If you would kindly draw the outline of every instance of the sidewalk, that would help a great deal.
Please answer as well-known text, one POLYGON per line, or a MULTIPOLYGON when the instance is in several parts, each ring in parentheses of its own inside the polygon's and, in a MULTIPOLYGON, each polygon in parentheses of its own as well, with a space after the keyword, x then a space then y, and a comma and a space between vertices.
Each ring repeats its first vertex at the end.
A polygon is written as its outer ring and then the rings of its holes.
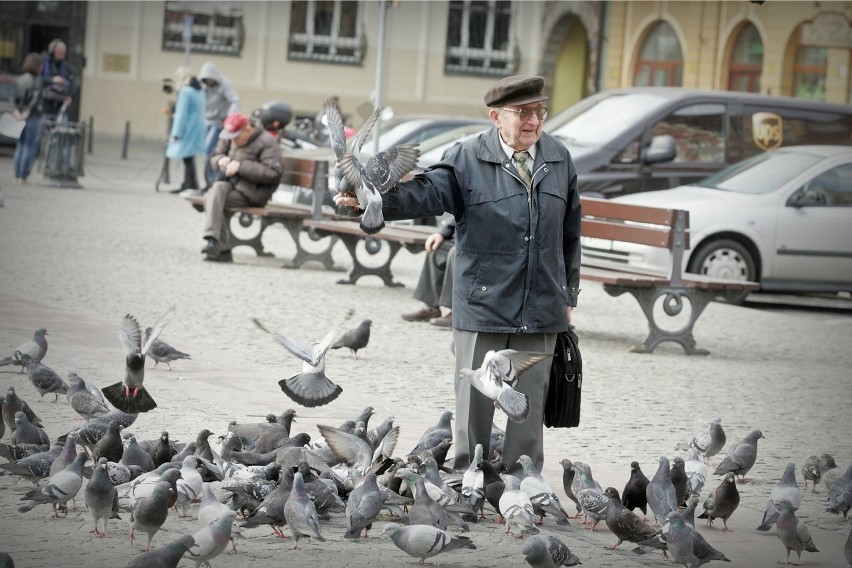
MULTIPOLYGON (((160 406, 127 428, 140 439, 154 438, 165 428, 180 441, 190 441, 204 427, 223 434, 229 420, 258 421, 267 413, 297 408, 296 429, 321 440, 315 424, 337 425, 371 404, 377 422, 393 414, 402 431, 397 453, 409 452, 424 429, 453 406, 451 334, 434 326, 404 322, 400 315, 418 306, 411 296, 424 257, 401 251, 394 262, 394 275, 406 288, 385 288, 379 279, 364 278, 355 286, 336 285, 339 274, 309 264, 296 271, 279 268, 296 251, 283 228, 273 226, 263 240, 277 258, 257 258, 250 249, 236 250, 233 266, 202 262, 201 217, 178 196, 153 191, 163 160, 160 144, 130 142, 128 160, 120 160, 121 140, 95 140, 95 153, 87 156, 83 191, 40 187, 37 172, 30 186, 14 186, 10 155, 0 154, 0 182, 6 202, 0 214, 0 357, 27 339, 38 326, 48 328, 50 348, 44 362, 64 377, 70 370, 103 387, 122 378, 123 355, 117 336, 121 317, 128 312, 151 324, 175 301, 179 308, 161 338, 192 355, 192 361, 178 361, 171 372, 161 365, 146 372, 146 385, 160 406), (336 402, 314 409, 299 408, 278 389, 277 381, 298 371, 300 363, 251 323, 252 316, 304 340, 323 337, 330 323, 352 308, 354 321, 373 319, 371 342, 357 361, 342 350, 329 352, 327 371, 345 390, 336 402)), ((732 534, 699 525, 698 530, 737 567, 774 566, 786 553, 774 533, 755 532, 768 496, 789 460, 797 463, 797 474, 808 455, 830 452, 843 469, 852 459, 850 387, 852 316, 847 312, 710 305, 694 330, 699 345, 712 351, 709 357, 686 357, 678 346, 664 344, 652 355, 631 354, 627 348, 644 340, 648 327, 638 305, 629 297, 611 298, 597 285, 583 281, 580 307, 574 312, 586 367, 581 428, 546 431, 546 476, 561 494, 561 458, 589 463, 598 482, 622 490, 634 459, 650 479, 660 456, 675 457, 674 446, 703 430, 712 417, 720 415, 730 446, 756 427, 763 431, 757 462, 740 489, 742 503, 729 522, 732 534)), ((63 520, 50 520, 48 505, 23 514, 16 511, 28 481, 0 476, 0 550, 11 552, 17 566, 123 566, 135 552, 124 539, 129 530, 128 516, 110 523, 108 539, 91 538, 92 520, 82 503, 63 520)), ((369 541, 345 542, 342 514, 321 525, 327 543, 300 543, 298 551, 259 528, 248 531, 237 556, 220 556, 213 566, 260 566, 295 565, 395 567, 410 560, 381 533, 384 518, 375 525, 369 541)), ((612 552, 602 549, 616 541, 602 522, 593 534, 576 522, 566 529, 545 521, 545 530, 562 538, 586 566, 670 566, 656 554, 634 555, 627 544, 612 552)), ((804 553, 806 566, 846 566, 842 550, 851 525, 824 511, 825 490, 805 494, 798 516, 807 523, 820 553, 804 553)), ((503 535, 499 527, 486 521, 471 528, 476 551, 454 551, 430 560, 445 566, 524 566, 519 541, 503 535)), ((12 385, 43 419, 51 439, 81 425, 62 397, 55 405, 47 395, 41 402, 25 376, 6 366, 0 369, 0 393, 12 385)), ((197 521, 171 516, 152 544, 158 546, 199 529, 197 521)), ((348 269, 349 257, 341 246, 335 250, 335 262, 348 269)), ((182 178, 182 165, 172 164, 172 182, 182 178)), ((721 479, 716 475, 706 485, 714 489, 721 479)))

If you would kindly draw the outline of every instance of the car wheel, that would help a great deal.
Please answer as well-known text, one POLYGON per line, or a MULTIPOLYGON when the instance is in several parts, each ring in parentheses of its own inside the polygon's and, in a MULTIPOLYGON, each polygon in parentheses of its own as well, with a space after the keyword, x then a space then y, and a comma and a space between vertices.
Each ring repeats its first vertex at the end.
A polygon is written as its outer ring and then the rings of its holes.
MULTIPOLYGON (((715 278, 743 281, 757 281, 756 263, 752 255, 745 246, 736 241, 728 239, 721 239, 704 243, 692 257, 687 268, 688 272, 715 278)), ((729 302, 740 305, 745 299, 746 293, 739 297, 729 302)))

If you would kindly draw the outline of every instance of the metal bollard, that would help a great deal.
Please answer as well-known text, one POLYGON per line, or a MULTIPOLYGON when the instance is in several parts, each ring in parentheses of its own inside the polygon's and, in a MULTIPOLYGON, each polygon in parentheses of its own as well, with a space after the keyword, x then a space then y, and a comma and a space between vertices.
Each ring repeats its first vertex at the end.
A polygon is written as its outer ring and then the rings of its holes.
POLYGON ((122 160, 126 160, 128 156, 128 147, 130 132, 130 122, 126 120, 125 127, 124 136, 122 145, 121 158, 122 160))
POLYGON ((93 125, 94 119, 91 114, 89 118, 88 129, 87 151, 88 155, 93 153, 93 125))

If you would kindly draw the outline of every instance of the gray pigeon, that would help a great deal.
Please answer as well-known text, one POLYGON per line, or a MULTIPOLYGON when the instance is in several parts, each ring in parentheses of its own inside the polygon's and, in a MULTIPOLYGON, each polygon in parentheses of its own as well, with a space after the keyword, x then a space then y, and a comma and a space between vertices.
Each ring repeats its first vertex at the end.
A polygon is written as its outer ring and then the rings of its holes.
POLYGON ((563 566, 574 566, 582 563, 579 560, 561 540, 555 536, 551 535, 536 535, 527 539, 524 543, 521 550, 525 560, 528 564, 534 568, 557 568, 563 566))
POLYGON ((150 496, 141 498, 134 503, 130 516, 131 532, 129 537, 132 545, 135 538, 136 531, 147 533, 146 551, 150 549, 150 545, 153 538, 165 522, 168 516, 169 507, 168 503, 170 495, 175 491, 167 481, 160 481, 155 486, 150 496))
POLYGON ((144 473, 155 469, 153 458, 144 450, 140 447, 134 435, 128 433, 125 437, 126 443, 121 456, 120 463, 126 466, 138 466, 144 473))
POLYGON ((121 463, 111 462, 107 461, 107 473, 110 480, 114 486, 122 485, 133 480, 143 473, 142 469, 135 465, 128 467, 121 463))
POLYGON ((438 422, 424 431, 415 447, 408 455, 415 455, 427 449, 432 448, 446 439, 453 440, 453 433, 451 423, 454 414, 450 411, 444 411, 439 418, 438 422))
POLYGON ((222 514, 230 510, 228 506, 221 502, 215 495, 211 483, 204 482, 202 486, 202 497, 198 513, 198 518, 201 525, 206 526, 222 516, 222 514))
POLYGON ((31 382, 40 395, 40 400, 46 393, 52 393, 56 396, 54 402, 57 402, 59 394, 67 394, 69 386, 54 370, 26 354, 22 354, 20 359, 26 367, 28 376, 31 382))
MULTIPOLYGON (((83 426, 74 430, 78 438, 77 443, 86 447, 92 453, 95 445, 107 432, 111 422, 117 421, 126 428, 134 423, 138 415, 126 413, 118 409, 113 408, 110 412, 89 422, 83 426)), ((57 441, 64 441, 64 436, 60 436, 57 441)))
POLYGON ((76 434, 70 433, 63 446, 62 453, 52 462, 50 469, 50 476, 52 476, 60 471, 70 464, 75 460, 77 455, 76 442, 76 434))
POLYGON ((806 491, 808 486, 808 481, 811 481, 813 485, 812 490, 813 493, 817 493, 816 488, 817 484, 820 482, 821 476, 821 470, 818 456, 812 455, 807 458, 802 468, 802 474, 804 481, 806 491))
POLYGON ((21 372, 23 372, 26 366, 25 362, 21 358, 22 355, 27 355, 33 360, 37 362, 41 361, 47 352, 48 346, 45 336, 48 335, 46 329, 42 328, 34 331, 33 339, 18 346, 13 352, 11 356, 0 359, 0 366, 13 365, 17 365, 21 367, 21 372))
POLYGON ((113 420, 109 425, 106 432, 95 444, 92 454, 93 460, 98 461, 102 457, 106 457, 108 461, 120 462, 123 454, 124 448, 122 438, 120 433, 124 426, 117 420, 113 420))
POLYGON ((86 383, 77 373, 72 372, 68 374, 69 384, 69 388, 66 397, 71 408, 87 421, 97 418, 104 415, 110 411, 111 407, 100 390, 96 386, 86 383))
POLYGON ((539 534, 539 530, 535 525, 535 509, 529 497, 525 492, 521 491, 516 478, 506 477, 510 481, 505 482, 505 486, 499 500, 498 508, 505 521, 507 527, 506 534, 510 534, 513 526, 519 531, 517 538, 522 538, 526 535, 539 534))
POLYGON ((614 549, 625 541, 638 543, 654 536, 656 531, 645 523, 633 512, 623 505, 615 488, 609 487, 604 492, 610 501, 607 508, 605 520, 608 528, 618 538, 618 542, 609 548, 614 549))
POLYGON ((336 428, 324 425, 316 425, 318 429, 335 455, 346 463, 354 467, 363 474, 366 474, 374 460, 374 452, 367 441, 359 436, 341 431, 336 428))
POLYGON ((585 463, 575 464, 575 468, 580 478, 579 490, 577 496, 586 518, 586 522, 591 522, 590 530, 594 532, 598 523, 606 518, 607 512, 609 505, 609 497, 606 496, 598 483, 591 478, 591 470, 585 463))
POLYGON ((495 406, 503 410, 512 421, 519 423, 525 421, 530 412, 529 395, 515 390, 520 375, 533 366, 551 356, 553 354, 520 351, 508 349, 498 351, 490 350, 485 354, 481 366, 477 369, 460 369, 458 378, 466 381, 481 393, 493 401, 495 406))
POLYGON ((197 470, 199 460, 196 456, 192 455, 184 458, 180 469, 181 477, 176 481, 177 498, 177 502, 181 507, 180 517, 186 517, 189 505, 202 495, 203 481, 201 474, 197 470))
MULTIPOLYGON (((208 439, 214 434, 206 428, 202 428, 197 435, 196 440, 196 446, 193 452, 195 456, 212 462, 215 459, 208 439)), ((267 450, 259 447, 257 451, 262 452, 267 450)))
POLYGON ((462 475, 462 486, 460 492, 462 496, 474 510, 480 512, 480 518, 485 518, 482 509, 485 501, 484 488, 484 474, 478 467, 479 463, 483 460, 483 448, 482 444, 476 444, 473 457, 468 467, 462 475))
MULTIPOLYGON (((575 504, 577 515, 573 518, 576 518, 581 512, 581 507, 579 502, 574 494, 571 486, 576 474, 573 468, 573 463, 568 459, 564 459, 559 462, 563 468, 563 489, 569 499, 571 499, 575 504)), ((643 490, 643 500, 644 498, 644 488, 643 490)))
POLYGON ((799 564, 801 561, 801 553, 803 550, 811 552, 819 552, 814 543, 809 533, 807 526, 804 522, 797 518, 789 501, 783 499, 775 503, 780 515, 777 520, 777 535, 786 549, 785 563, 789 563, 789 556, 791 551, 796 551, 799 564))
POLYGON ((844 546, 844 556, 847 563, 852 567, 852 532, 851 530, 848 536, 844 546))
POLYGON ((358 358, 357 352, 367 346, 370 338, 370 328, 373 322, 368 319, 364 319, 357 327, 347 331, 331 345, 330 349, 336 349, 345 347, 350 349, 354 357, 358 358))
POLYGON ((230 510, 225 512, 218 518, 192 535, 195 544, 186 552, 185 557, 196 562, 196 568, 204 564, 209 565, 209 561, 219 556, 225 549, 231 540, 233 524, 236 518, 236 512, 230 510))
MULTIPOLYGON (((360 539, 362 529, 366 539, 368 531, 384 506, 383 499, 376 481, 376 474, 371 472, 366 475, 362 483, 350 492, 346 505, 346 530, 344 537, 348 539, 360 539)), ((415 496, 415 503, 410 512, 412 517, 418 502, 415 496)), ((427 497, 424 488, 423 495, 427 497)), ((435 502, 435 506, 439 507, 435 502)))
POLYGON ((24 412, 18 411, 15 415, 15 423, 16 427, 10 437, 13 444, 31 443, 32 444, 50 444, 49 438, 44 430, 32 424, 28 419, 24 412))
POLYGON ((713 560, 730 562, 723 553, 710 546, 697 530, 686 523, 681 513, 674 511, 669 513, 665 519, 669 529, 665 536, 667 547, 675 561, 689 568, 696 568, 713 560))
POLYGON ((547 513, 553 516, 559 525, 568 525, 568 516, 561 504, 555 492, 546 479, 536 472, 534 464, 529 456, 521 455, 517 461, 523 466, 524 476, 520 484, 520 490, 526 493, 539 515, 547 513))
POLYGON ((706 460, 719 453, 726 443, 726 435, 721 425, 721 417, 716 417, 711 422, 708 430, 697 435, 689 441, 691 442, 678 444, 675 449, 688 450, 690 447, 696 449, 706 460))
POLYGON ((97 537, 102 538, 106 537, 107 524, 113 513, 113 507, 117 499, 117 491, 109 478, 106 458, 101 458, 96 466, 86 487, 84 494, 85 502, 94 521, 95 526, 91 532, 97 537), (103 519, 103 531, 99 531, 98 524, 103 519))
POLYGON ((12 432, 16 429, 15 416, 18 411, 24 412, 28 420, 34 425, 39 427, 43 427, 41 420, 32 410, 25 400, 20 398, 17 394, 14 387, 10 386, 7 391, 2 408, 3 420, 7 429, 12 432))
POLYGON ((833 485, 843 474, 844 470, 837 465, 834 459, 830 454, 825 453, 820 455, 819 460, 822 481, 827 491, 830 491, 833 485))
POLYGON ((733 447, 714 472, 714 475, 723 475, 728 472, 732 472, 739 476, 742 482, 745 482, 745 476, 755 463, 757 456, 757 441, 764 436, 760 430, 752 430, 740 443, 733 447))
POLYGON ((647 495, 646 490, 649 480, 642 471, 638 462, 634 460, 631 464, 631 472, 630 477, 624 488, 621 497, 622 503, 628 510, 632 511, 638 508, 647 516, 647 495))
POLYGON ((123 381, 104 387, 102 391, 109 402, 118 409, 128 413, 141 413, 153 410, 158 405, 144 387, 145 359, 152 346, 174 315, 177 307, 173 305, 154 325, 151 333, 143 344, 142 334, 137 319, 129 314, 124 316, 119 335, 120 340, 125 352, 125 375, 123 381))
POLYGON ((852 505, 852 463, 850 463, 845 474, 836 481, 834 483, 831 489, 828 493, 826 511, 835 514, 842 514, 845 520, 852 505))
POLYGON ((788 462, 780 480, 772 490, 770 494, 761 524, 755 529, 761 531, 768 531, 776 522, 778 515, 778 511, 774 503, 780 500, 786 499, 791 502, 794 511, 800 507, 802 500, 802 493, 798 485, 795 474, 795 463, 788 462))
POLYGON ((670 512, 678 510, 678 504, 676 498, 676 492, 670 476, 670 465, 667 457, 661 456, 657 470, 646 488, 646 494, 648 505, 651 509, 658 523, 662 523, 670 512))
MULTIPOLYGON (((366 120, 348 145, 345 133, 345 125, 339 108, 334 100, 330 99, 324 103, 323 108, 329 134, 329 142, 338 162, 348 150, 356 159, 360 159, 360 152, 380 116, 380 112, 375 112, 366 120)), ((337 162, 335 168, 336 188, 338 193, 354 193, 355 187, 349 183, 337 162)))
POLYGON ((425 485, 425 481, 422 477, 417 476, 414 488, 414 503, 409 508, 409 524, 416 524, 427 525, 444 530, 447 530, 449 522, 447 515, 442 506, 429 495, 425 485))
POLYGON ((153 550, 139 554, 132 559, 124 568, 176 568, 186 552, 194 545, 194 538, 190 535, 182 535, 176 540, 168 544, 153 550))
POLYGON ((15 462, 26 457, 42 452, 46 452, 50 447, 46 444, 33 444, 29 443, 19 444, 8 444, 0 443, 0 456, 6 459, 10 462, 15 462))
POLYGON ((306 492, 303 478, 301 472, 295 472, 293 482, 293 486, 284 508, 284 515, 294 541, 293 549, 297 549, 298 541, 301 537, 307 537, 320 542, 325 542, 319 531, 319 521, 316 508, 306 492))
POLYGON ((727 526, 726 521, 738 507, 740 500, 740 496, 736 484, 735 474, 732 472, 728 472, 723 480, 711 496, 708 497, 703 504, 704 511, 697 517, 701 519, 708 519, 707 525, 712 527, 712 522, 717 518, 722 518, 724 527, 722 532, 731 532, 727 526))
POLYGON ((415 145, 405 144, 394 146, 371 156, 365 165, 359 158, 359 151, 368 133, 379 117, 382 109, 376 109, 359 132, 348 152, 343 133, 343 121, 339 109, 333 101, 329 100, 324 105, 330 136, 336 159, 336 176, 345 180, 338 191, 354 193, 357 198, 360 208, 364 210, 360 223, 361 229, 367 234, 375 234, 385 226, 382 211, 382 195, 388 191, 404 176, 416 166, 420 151, 415 145))
MULTIPOLYGON (((170 372, 172 369, 170 362, 180 359, 191 359, 190 355, 180 351, 162 340, 156 339, 147 354, 155 361, 154 368, 161 362, 167 364, 170 372)), ((147 327, 144 332, 146 339, 153 333, 153 327, 147 327)))
POLYGON ((419 564, 423 564, 426 559, 448 551, 464 548, 471 549, 477 549, 469 537, 456 535, 428 525, 417 525, 405 526, 395 523, 387 523, 383 528, 383 533, 388 534, 395 546, 410 556, 420 559, 419 564))
POLYGON ((27 502, 18 508, 19 513, 28 512, 38 505, 49 503, 53 505, 54 512, 53 517, 58 518, 59 509, 66 509, 67 514, 66 502, 75 497, 82 485, 83 473, 83 465, 88 457, 88 453, 83 451, 78 454, 73 463, 51 477, 47 482, 27 493, 21 500, 27 502))
POLYGON ((55 445, 49 450, 36 453, 20 459, 17 462, 0 464, 0 470, 2 470, 2 475, 15 475, 26 478, 36 485, 39 480, 50 476, 50 469, 53 462, 62 453, 63 447, 59 445, 55 445))
POLYGON ((253 528, 266 524, 270 525, 274 533, 277 537, 285 538, 285 534, 280 530, 279 526, 286 524, 286 519, 284 515, 284 508, 291 492, 292 484, 292 478, 289 479, 282 474, 282 482, 271 492, 265 497, 258 507, 250 513, 242 527, 249 528, 253 528))
POLYGON ((679 507, 684 505, 688 496, 688 477, 685 468, 685 462, 681 456, 675 456, 672 460, 670 472, 671 481, 675 488, 676 498, 676 502, 679 507))
POLYGON ((684 466, 688 481, 687 485, 688 495, 699 496, 703 487, 709 474, 709 470, 706 464, 699 458, 698 451, 693 448, 689 450, 687 459, 684 466))
POLYGON ((301 373, 279 381, 279 386, 286 395, 299 404, 306 407, 313 407, 325 405, 337 398, 343 389, 325 375, 325 359, 327 351, 332 345, 339 332, 338 326, 328 332, 322 340, 309 346, 300 343, 286 336, 269 331, 259 320, 253 319, 255 325, 260 329, 272 335, 275 340, 291 353, 303 361, 301 373))

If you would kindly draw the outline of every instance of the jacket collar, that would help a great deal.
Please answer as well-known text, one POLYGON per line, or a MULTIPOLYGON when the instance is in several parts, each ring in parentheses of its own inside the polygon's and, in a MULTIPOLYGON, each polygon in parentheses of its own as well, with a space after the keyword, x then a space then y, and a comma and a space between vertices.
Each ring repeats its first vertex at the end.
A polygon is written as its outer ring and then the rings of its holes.
MULTIPOLYGON (((477 156, 481 160, 488 162, 501 164, 507 160, 507 156, 504 152, 500 142, 499 133, 495 125, 481 136, 477 156)), ((559 147, 565 148, 562 144, 543 131, 538 141, 536 163, 549 162, 558 162, 564 160, 564 152, 559 147)))

